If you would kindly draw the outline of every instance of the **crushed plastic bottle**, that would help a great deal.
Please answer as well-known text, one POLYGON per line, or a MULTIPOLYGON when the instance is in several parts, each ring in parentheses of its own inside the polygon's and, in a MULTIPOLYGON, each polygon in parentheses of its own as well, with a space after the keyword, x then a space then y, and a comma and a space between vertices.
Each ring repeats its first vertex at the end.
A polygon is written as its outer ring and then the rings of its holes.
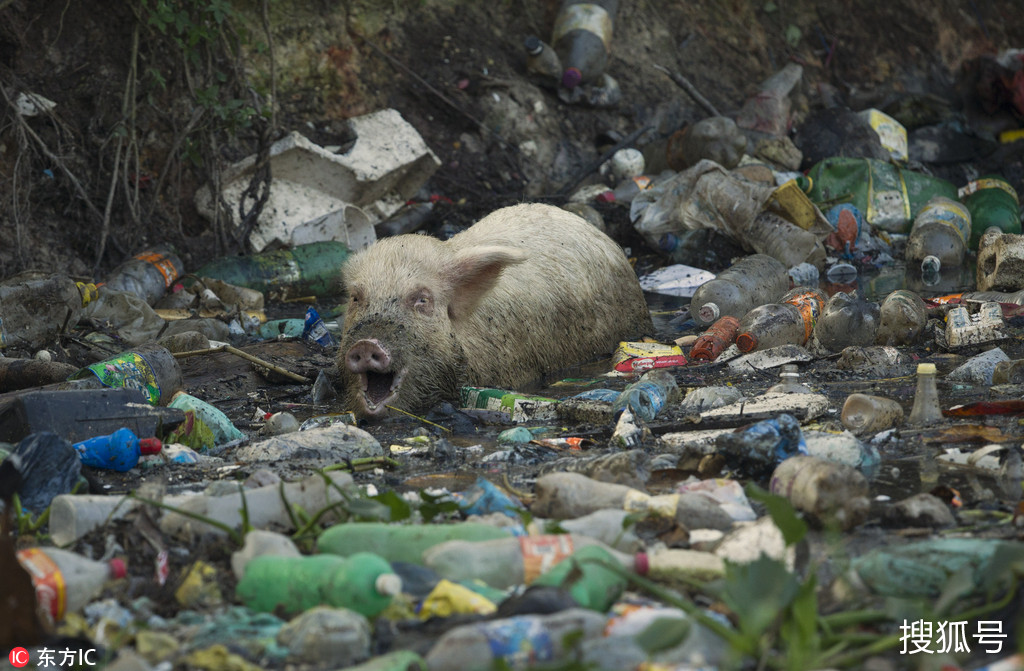
POLYGON ((897 425, 903 421, 904 413, 902 406, 894 400, 879 396, 856 393, 849 395, 844 403, 841 413, 841 420, 844 426, 857 435, 861 436, 874 434, 897 425))
POLYGON ((82 315, 83 309, 96 295, 96 286, 77 282, 64 275, 46 275, 35 273, 23 273, 0 283, 0 349, 17 346, 35 350, 47 345, 51 339, 60 333, 77 325, 82 315))
POLYGON ((783 296, 778 303, 769 303, 752 309, 741 320, 736 340, 736 344, 740 351, 745 353, 787 344, 803 345, 809 338, 826 300, 824 293, 815 288, 797 287, 783 296))
POLYGON ((791 415, 784 413, 775 418, 764 420, 728 433, 718 435, 715 439, 716 448, 730 458, 735 460, 736 465, 754 477, 767 476, 777 464, 793 456, 807 454, 807 446, 799 422, 791 415))
POLYGON ((158 246, 139 253, 116 268, 106 279, 104 283, 109 289, 131 292, 141 297, 150 305, 155 305, 184 273, 184 266, 181 260, 169 246, 158 246))
POLYGON ((762 254, 754 254, 740 260, 697 289, 691 300, 690 313, 700 326, 708 326, 723 316, 731 316, 740 319, 756 306, 774 302, 786 293, 789 283, 787 267, 773 257, 762 254))
POLYGON ((855 293, 837 292, 829 299, 815 323, 813 331, 814 341, 828 351, 837 352, 849 346, 864 346, 873 344, 876 340, 880 317, 880 308, 878 304, 860 299, 855 293))
POLYGON ((879 323, 874 344, 892 346, 913 344, 921 335, 927 322, 927 315, 925 303, 917 293, 902 289, 891 292, 883 300, 879 309, 879 323))
POLYGON ((681 396, 677 382, 671 373, 663 369, 656 369, 647 372, 636 382, 629 385, 625 389, 613 403, 613 407, 616 411, 621 410, 628 406, 639 418, 646 422, 651 422, 667 403, 680 400, 681 396))
POLYGON ((771 475, 770 492, 786 497, 798 509, 811 515, 824 524, 835 523, 845 531, 865 521, 869 510, 869 485, 866 478, 856 469, 851 466, 810 456, 795 456, 781 462, 771 475))

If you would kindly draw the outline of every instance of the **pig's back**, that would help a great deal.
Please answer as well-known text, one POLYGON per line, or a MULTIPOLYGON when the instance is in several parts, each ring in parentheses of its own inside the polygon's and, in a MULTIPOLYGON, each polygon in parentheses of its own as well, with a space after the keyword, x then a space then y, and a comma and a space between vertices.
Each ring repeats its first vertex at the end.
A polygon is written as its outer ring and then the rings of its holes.
POLYGON ((466 231, 452 238, 448 243, 457 248, 481 245, 502 245, 526 250, 526 260, 505 269, 496 287, 485 298, 471 319, 457 328, 469 361, 471 383, 516 386, 526 384, 549 372, 612 353, 618 342, 653 332, 650 316, 635 274, 620 246, 577 215, 547 204, 523 204, 495 211, 466 231))

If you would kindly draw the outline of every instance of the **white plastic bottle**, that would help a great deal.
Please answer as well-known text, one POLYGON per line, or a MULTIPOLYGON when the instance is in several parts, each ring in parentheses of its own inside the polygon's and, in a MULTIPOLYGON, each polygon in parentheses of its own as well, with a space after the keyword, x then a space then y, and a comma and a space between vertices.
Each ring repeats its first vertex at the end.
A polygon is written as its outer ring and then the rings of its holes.
POLYGON ((698 288, 691 299, 690 312, 699 325, 706 326, 716 321, 719 317, 727 315, 742 319, 752 308, 777 301, 789 289, 789 278, 786 266, 772 257, 762 254, 754 254, 741 260, 698 288))
POLYGON ((18 560, 31 577, 36 593, 40 609, 58 623, 67 613, 78 612, 99 595, 103 588, 109 581, 123 578, 126 574, 126 567, 122 559, 113 559, 106 562, 93 560, 72 552, 55 548, 36 548, 21 549, 17 553, 18 560))

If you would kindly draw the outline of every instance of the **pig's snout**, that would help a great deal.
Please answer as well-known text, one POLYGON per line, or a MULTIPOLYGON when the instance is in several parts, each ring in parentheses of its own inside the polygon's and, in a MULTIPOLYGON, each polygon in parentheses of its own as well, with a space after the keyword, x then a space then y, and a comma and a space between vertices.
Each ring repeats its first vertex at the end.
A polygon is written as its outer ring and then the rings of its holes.
POLYGON ((346 364, 351 373, 362 374, 369 372, 380 373, 387 371, 391 363, 391 357, 376 339, 364 339, 356 342, 348 351, 346 355, 346 364))

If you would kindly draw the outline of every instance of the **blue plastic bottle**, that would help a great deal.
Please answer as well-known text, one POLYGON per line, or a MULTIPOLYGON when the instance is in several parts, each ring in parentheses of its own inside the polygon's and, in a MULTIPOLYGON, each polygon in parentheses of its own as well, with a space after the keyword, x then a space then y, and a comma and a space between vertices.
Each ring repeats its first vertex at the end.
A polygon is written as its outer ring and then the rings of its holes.
POLYGON ((129 428, 122 428, 109 435, 96 437, 74 444, 74 448, 78 451, 82 464, 92 467, 125 472, 137 465, 142 454, 158 454, 163 446, 158 438, 138 438, 129 428))
POLYGON ((644 374, 637 382, 627 386, 614 402, 612 407, 617 411, 622 410, 628 405, 636 416, 646 422, 650 421, 656 416, 669 400, 673 393, 678 394, 678 386, 673 375, 665 370, 657 369, 644 374))

